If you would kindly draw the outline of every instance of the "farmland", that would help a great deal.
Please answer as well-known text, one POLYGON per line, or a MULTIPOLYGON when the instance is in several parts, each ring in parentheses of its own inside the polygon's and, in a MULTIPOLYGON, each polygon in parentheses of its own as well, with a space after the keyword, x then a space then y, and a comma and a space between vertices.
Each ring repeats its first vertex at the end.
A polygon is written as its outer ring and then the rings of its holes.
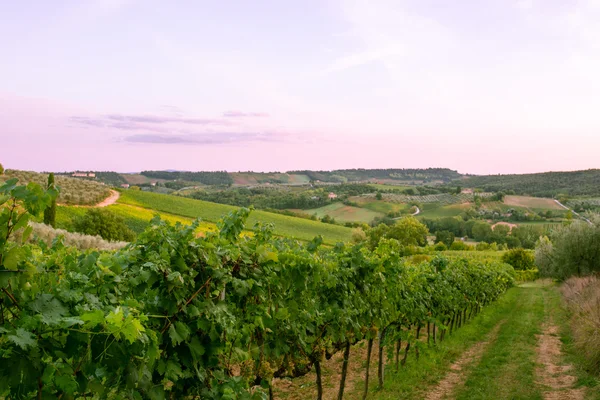
POLYGON ((504 204, 511 206, 513 206, 533 209, 556 210, 563 210, 563 208, 559 205, 552 199, 524 196, 518 196, 510 195, 504 197, 504 204))
MULTIPOLYGON (((92 205, 100 202, 110 195, 110 189, 106 186, 94 181, 57 175, 55 178, 56 185, 61 188, 58 202, 62 204, 73 205, 92 205)), ((6 170, 4 175, 0 176, 0 184, 11 178, 18 178, 20 183, 25 184, 29 182, 34 182, 45 187, 47 184, 48 174, 27 171, 13 170, 6 170)))
MULTIPOLYGON (((230 206, 174 196, 138 191, 123 191, 119 203, 172 214, 189 218, 200 218, 206 221, 215 223, 224 215, 239 208, 230 206)), ((256 210, 250 214, 247 225, 250 229, 257 223, 274 224, 274 234, 304 240, 312 240, 315 236, 322 235, 326 243, 333 244, 339 241, 349 241, 351 236, 351 229, 336 225, 326 224, 315 221, 256 210)))
POLYGON ((327 215, 336 219, 336 221, 343 222, 359 222, 370 223, 374 218, 383 216, 383 213, 370 210, 371 209, 349 206, 345 205, 340 202, 336 202, 329 205, 315 209, 305 210, 303 212, 310 215, 316 215, 319 219, 327 215))

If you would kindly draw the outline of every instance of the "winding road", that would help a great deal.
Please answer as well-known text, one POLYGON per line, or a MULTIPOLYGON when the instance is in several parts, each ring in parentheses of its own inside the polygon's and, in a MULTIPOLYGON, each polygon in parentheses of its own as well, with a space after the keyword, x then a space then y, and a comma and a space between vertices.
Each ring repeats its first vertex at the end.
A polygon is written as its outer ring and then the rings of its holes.
POLYGON ((593 224, 590 220, 571 209, 560 202, 559 200, 555 199, 553 200, 561 207, 572 212, 573 214, 586 221, 588 224, 593 225, 593 224))

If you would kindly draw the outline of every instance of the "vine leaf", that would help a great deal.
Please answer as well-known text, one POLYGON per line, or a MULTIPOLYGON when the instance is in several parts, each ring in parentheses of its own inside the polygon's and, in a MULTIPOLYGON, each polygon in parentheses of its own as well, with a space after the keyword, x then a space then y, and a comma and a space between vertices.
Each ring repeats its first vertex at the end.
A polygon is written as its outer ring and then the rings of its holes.
POLYGON ((177 322, 171 325, 169 329, 169 336, 171 339, 174 346, 178 345, 182 342, 187 340, 190 334, 190 330, 186 325, 181 322, 177 322))
POLYGON ((21 349, 26 350, 31 347, 37 347, 37 343, 33 334, 32 333, 21 328, 16 329, 16 334, 12 335, 8 335, 8 339, 21 348, 21 349))

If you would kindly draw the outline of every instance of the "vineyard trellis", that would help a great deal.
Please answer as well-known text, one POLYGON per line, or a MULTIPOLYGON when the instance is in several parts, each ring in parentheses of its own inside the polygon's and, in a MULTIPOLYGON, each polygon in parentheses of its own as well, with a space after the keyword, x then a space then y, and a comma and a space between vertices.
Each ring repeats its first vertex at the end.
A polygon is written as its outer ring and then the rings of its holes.
POLYGON ((417 266, 403 262, 401 246, 394 240, 383 240, 373 252, 363 246, 341 244, 325 249, 319 236, 309 243, 274 237, 270 226, 257 226, 252 237, 240 236, 250 210, 241 208, 219 221, 218 231, 196 238, 195 226, 172 226, 158 219, 129 246, 116 252, 80 251, 55 241, 53 245, 32 245, 9 240, 16 229, 25 228, 30 215, 40 213, 57 193, 44 191, 37 185, 19 186, 12 179, 0 188, 0 366, 0 396, 9 399, 49 398, 198 399, 262 399, 272 397, 272 378, 301 376, 314 368, 317 374, 317 398, 322 398, 321 362, 339 350, 344 352, 339 398, 343 398, 344 382, 353 344, 367 339, 370 356, 374 343, 378 339, 378 383, 384 384, 383 353, 394 349, 398 366, 402 340, 408 343, 401 363, 405 364, 411 348, 417 353, 425 344, 417 339, 422 328, 433 324, 433 343, 442 338, 504 292, 513 283, 512 267, 500 263, 439 257, 417 266))

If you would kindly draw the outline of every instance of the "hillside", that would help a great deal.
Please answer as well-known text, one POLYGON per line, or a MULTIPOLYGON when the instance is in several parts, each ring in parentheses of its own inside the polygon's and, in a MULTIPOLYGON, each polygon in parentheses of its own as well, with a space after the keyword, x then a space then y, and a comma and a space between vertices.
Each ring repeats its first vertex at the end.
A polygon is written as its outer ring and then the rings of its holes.
MULTIPOLYGON (((174 196, 140 191, 123 191, 118 204, 139 207, 148 210, 153 210, 188 218, 200 218, 204 221, 215 223, 222 217, 230 212, 238 209, 238 207, 174 196)), ((326 243, 333 244, 350 240, 352 231, 350 228, 310 220, 257 210, 251 213, 246 226, 251 230, 256 223, 274 224, 274 233, 281 236, 305 240, 311 240, 318 235, 322 235, 326 243)), ((126 211, 121 207, 120 212, 126 211)))
POLYGON ((497 175, 475 176, 465 178, 459 183, 465 187, 469 187, 480 188, 487 192, 512 191, 516 194, 528 195, 539 197, 554 197, 560 194, 566 194, 572 196, 593 196, 600 195, 600 169, 592 169, 588 170, 567 172, 551 172, 532 174, 508 175, 497 175))
MULTIPOLYGON (((93 205, 102 201, 110 195, 110 188, 103 184, 92 180, 80 179, 57 175, 55 178, 56 185, 60 188, 60 195, 58 199, 58 204, 77 205, 93 205)), ((0 176, 0 182, 13 178, 17 178, 21 184, 26 184, 30 182, 34 182, 44 187, 47 186, 48 174, 27 171, 13 170, 10 169, 5 171, 4 175, 0 176)))

